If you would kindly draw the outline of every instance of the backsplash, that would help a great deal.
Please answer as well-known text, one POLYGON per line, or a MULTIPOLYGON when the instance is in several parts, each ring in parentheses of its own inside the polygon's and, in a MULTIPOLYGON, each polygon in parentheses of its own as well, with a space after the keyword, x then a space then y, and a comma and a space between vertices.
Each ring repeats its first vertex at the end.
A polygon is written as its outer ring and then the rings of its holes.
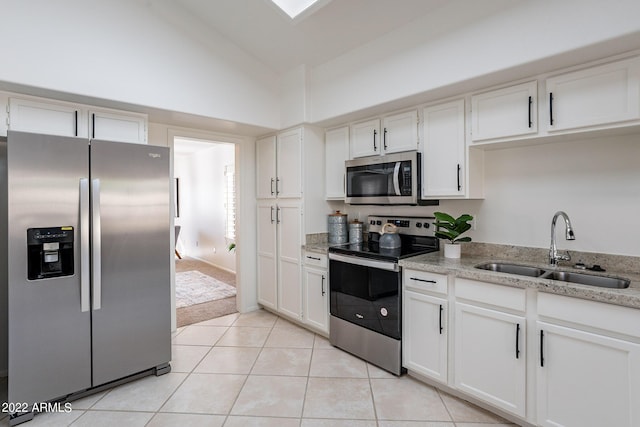
POLYGON ((327 244, 328 242, 328 233, 315 233, 313 234, 307 234, 306 237, 306 244, 307 246, 312 245, 327 244))

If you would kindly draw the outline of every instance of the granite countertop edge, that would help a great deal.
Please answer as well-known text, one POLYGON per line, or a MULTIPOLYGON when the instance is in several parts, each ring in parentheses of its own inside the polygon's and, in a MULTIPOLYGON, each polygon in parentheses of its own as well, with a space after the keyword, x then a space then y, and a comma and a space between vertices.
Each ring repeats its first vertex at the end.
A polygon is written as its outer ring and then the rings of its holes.
POLYGON ((640 275, 609 271, 605 273, 593 273, 598 275, 622 277, 632 280, 628 289, 614 289, 575 284, 555 280, 529 277, 478 269, 474 266, 490 262, 504 262, 539 267, 547 270, 554 269, 584 272, 570 267, 552 267, 546 264, 523 262, 519 260, 490 258, 464 255, 459 259, 445 259, 439 251, 400 260, 399 265, 404 268, 442 274, 452 274, 456 277, 469 279, 520 288, 533 288, 539 291, 600 302, 623 306, 640 310, 640 275))

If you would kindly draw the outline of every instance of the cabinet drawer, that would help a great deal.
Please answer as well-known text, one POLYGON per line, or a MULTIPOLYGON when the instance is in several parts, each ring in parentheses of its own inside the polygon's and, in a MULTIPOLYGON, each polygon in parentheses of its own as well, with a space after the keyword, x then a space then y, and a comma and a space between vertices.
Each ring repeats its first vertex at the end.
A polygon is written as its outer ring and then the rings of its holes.
POLYGON ((456 279, 455 286, 455 297, 483 303, 490 305, 511 309, 524 312, 526 308, 526 292, 522 289, 516 288, 466 279, 456 279))
POLYGON ((442 274, 421 271, 413 270, 404 270, 403 275, 403 282, 405 287, 416 290, 432 292, 446 295, 448 290, 447 281, 447 276, 442 274))
POLYGON ((304 252, 304 264, 307 266, 314 266, 326 269, 328 265, 327 256, 326 254, 322 254, 313 252, 304 252))
POLYGON ((538 313, 541 318, 550 318, 614 332, 634 337, 640 339, 640 310, 616 305, 545 293, 540 292, 538 296, 538 313))

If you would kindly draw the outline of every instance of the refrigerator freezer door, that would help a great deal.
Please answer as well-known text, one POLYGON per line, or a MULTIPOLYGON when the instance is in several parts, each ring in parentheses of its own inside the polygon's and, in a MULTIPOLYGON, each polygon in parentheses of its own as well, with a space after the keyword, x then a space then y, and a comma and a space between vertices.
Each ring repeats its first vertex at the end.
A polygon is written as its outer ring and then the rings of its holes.
MULTIPOLYGON (((91 348, 90 311, 82 311, 81 272, 86 267, 81 260, 81 240, 88 232, 79 219, 81 195, 81 180, 88 178, 88 140, 9 131, 7 144, 8 212, 8 264, 9 373, 8 401, 32 403, 41 402, 91 387, 91 348), (73 274, 36 280, 27 280, 27 229, 56 229, 57 227, 73 233, 73 274)), ((43 243, 42 263, 57 262, 59 245, 54 243, 43 243)))
POLYGON ((92 191, 96 191, 96 180, 99 180, 99 201, 100 223, 99 235, 93 234, 94 254, 98 249, 101 253, 98 267, 101 272, 101 287, 93 287, 93 301, 99 300, 101 304, 92 310, 93 352, 93 382, 95 386, 170 362, 171 357, 170 328, 170 264, 172 257, 170 250, 169 148, 92 140, 91 145, 91 169, 92 191))

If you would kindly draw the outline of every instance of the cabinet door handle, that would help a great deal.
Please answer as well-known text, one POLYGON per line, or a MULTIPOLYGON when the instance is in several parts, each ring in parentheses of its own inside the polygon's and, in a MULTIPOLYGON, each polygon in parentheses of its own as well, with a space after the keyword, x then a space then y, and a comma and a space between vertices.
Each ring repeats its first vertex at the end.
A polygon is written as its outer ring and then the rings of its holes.
POLYGON ((458 191, 461 191, 461 165, 459 164, 457 164, 457 187, 458 191))
POLYGON ((544 367, 544 352, 543 348, 544 342, 544 332, 542 329, 540 332, 540 366, 543 367, 544 367))
POLYGON ((326 292, 325 291, 325 279, 326 281, 325 275, 322 275, 322 279, 321 286, 322 296, 325 296, 326 292))
POLYGON ((520 323, 516 324, 516 359, 519 359, 519 352, 520 354, 519 345, 520 325, 521 324, 518 324, 520 323))
POLYGON ((92 139, 95 139, 95 114, 96 113, 92 114, 92 139))
POLYGON ((549 94, 549 104, 550 120, 550 124, 552 127, 554 123, 553 116, 553 94, 551 91, 549 94))
POLYGON ((270 183, 270 189, 271 195, 274 195, 275 194, 274 189, 274 182, 275 182, 274 178, 271 178, 270 183))
POLYGON ((439 307, 439 333, 442 334, 443 332, 442 318, 443 316, 443 305, 440 304, 439 307))
POLYGON ((76 110, 75 113, 74 121, 75 121, 74 125, 75 129, 75 135, 77 138, 78 134, 78 110, 76 110))
POLYGON ((528 127, 531 128, 532 128, 532 96, 529 96, 528 101, 528 127))
POLYGON ((415 277, 411 277, 410 280, 413 280, 423 282, 429 283, 436 284, 437 282, 433 280, 429 280, 417 278, 415 277))
POLYGON ((308 259, 311 259, 319 261, 322 259, 318 257, 307 256, 308 259))
POLYGON ((280 217, 280 212, 281 210, 278 206, 276 209, 276 223, 279 224, 280 224, 281 220, 280 217))
POLYGON ((277 196, 280 192, 279 187, 280 178, 276 178, 276 187, 275 185, 276 190, 276 194, 277 196))
POLYGON ((271 212, 270 215, 270 219, 272 224, 274 223, 273 212, 274 212, 274 208, 272 205, 270 208, 271 212))
POLYGON ((374 151, 377 151, 376 139, 377 131, 378 130, 374 129, 373 134, 373 141, 374 151))
POLYGON ((384 128, 383 139, 383 144, 384 150, 387 150, 386 135, 387 137, 387 128, 384 128))

